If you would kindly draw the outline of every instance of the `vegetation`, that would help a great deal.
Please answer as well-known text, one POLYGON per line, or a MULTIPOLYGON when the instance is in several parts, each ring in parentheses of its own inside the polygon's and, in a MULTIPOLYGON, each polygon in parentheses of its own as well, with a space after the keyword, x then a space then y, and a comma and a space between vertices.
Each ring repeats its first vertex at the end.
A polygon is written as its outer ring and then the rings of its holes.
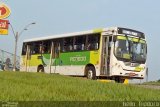
POLYGON ((3 101, 160 101, 160 90, 148 89, 141 87, 131 85, 127 85, 114 83, 107 83, 80 78, 65 76, 60 75, 56 74, 33 73, 24 72, 0 72, 0 100, 3 101))

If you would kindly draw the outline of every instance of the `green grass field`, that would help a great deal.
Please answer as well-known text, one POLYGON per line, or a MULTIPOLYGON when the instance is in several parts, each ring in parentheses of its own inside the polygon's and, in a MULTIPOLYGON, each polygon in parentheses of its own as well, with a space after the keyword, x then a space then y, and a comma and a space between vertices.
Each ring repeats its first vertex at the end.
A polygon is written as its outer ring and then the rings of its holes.
POLYGON ((113 83, 103 83, 98 81, 83 79, 83 78, 64 76, 56 74, 33 73, 21 72, 0 72, 0 101, 160 101, 160 90, 149 89, 141 87, 134 86, 132 85, 128 85, 113 83))

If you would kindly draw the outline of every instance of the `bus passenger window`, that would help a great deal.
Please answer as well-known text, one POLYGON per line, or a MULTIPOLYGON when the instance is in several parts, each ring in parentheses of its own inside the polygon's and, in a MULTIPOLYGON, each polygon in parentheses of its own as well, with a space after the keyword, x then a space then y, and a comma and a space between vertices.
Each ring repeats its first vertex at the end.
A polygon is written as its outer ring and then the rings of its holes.
POLYGON ((32 43, 31 46, 31 53, 34 54, 40 54, 40 44, 43 44, 40 42, 34 42, 36 43, 32 43))
POLYGON ((50 53, 51 47, 51 42, 49 41, 43 41, 42 48, 42 53, 50 53))
POLYGON ((65 52, 74 50, 73 49, 73 37, 69 37, 71 38, 65 38, 64 40, 63 47, 63 51, 65 52))
POLYGON ((22 55, 26 55, 27 47, 27 43, 23 43, 22 51, 22 55))
POLYGON ((86 37, 84 36, 77 36, 79 37, 75 37, 74 50, 79 51, 84 50, 85 42, 86 37))
POLYGON ((92 35, 94 34, 90 35, 89 34, 88 39, 87 48, 86 46, 87 50, 95 50, 99 49, 99 44, 100 36, 101 35, 97 34, 92 35))

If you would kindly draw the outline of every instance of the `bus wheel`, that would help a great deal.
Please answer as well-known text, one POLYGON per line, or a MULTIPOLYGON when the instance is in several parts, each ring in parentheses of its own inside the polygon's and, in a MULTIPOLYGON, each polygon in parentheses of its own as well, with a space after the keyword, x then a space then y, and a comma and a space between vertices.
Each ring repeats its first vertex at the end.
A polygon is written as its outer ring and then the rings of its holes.
POLYGON ((44 72, 44 67, 42 66, 38 66, 37 72, 44 72))
POLYGON ((86 70, 87 74, 86 75, 88 79, 90 79, 95 80, 96 78, 96 73, 95 68, 91 66, 92 67, 87 67, 86 70))
POLYGON ((124 79, 120 77, 115 77, 115 82, 120 83, 124 83, 125 79, 124 79))

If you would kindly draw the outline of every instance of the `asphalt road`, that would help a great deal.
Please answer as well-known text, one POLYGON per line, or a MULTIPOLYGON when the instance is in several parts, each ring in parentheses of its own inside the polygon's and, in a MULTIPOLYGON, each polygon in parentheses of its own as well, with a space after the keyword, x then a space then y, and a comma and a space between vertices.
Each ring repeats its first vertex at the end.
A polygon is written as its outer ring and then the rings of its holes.
POLYGON ((138 84, 140 85, 135 85, 137 86, 147 88, 153 89, 157 89, 160 90, 160 85, 150 85, 138 84))

